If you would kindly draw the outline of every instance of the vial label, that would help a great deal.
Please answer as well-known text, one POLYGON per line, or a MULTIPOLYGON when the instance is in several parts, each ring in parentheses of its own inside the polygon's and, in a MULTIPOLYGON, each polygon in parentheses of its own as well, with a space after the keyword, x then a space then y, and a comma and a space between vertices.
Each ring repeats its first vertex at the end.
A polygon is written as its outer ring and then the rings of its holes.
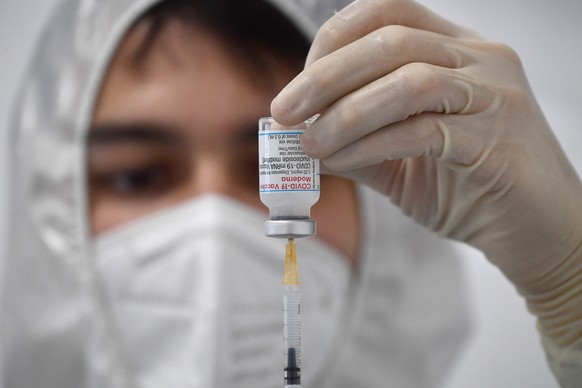
POLYGON ((259 133, 259 167, 260 193, 297 191, 302 192, 320 191, 319 176, 319 160, 310 157, 304 153, 300 145, 300 140, 303 130, 286 130, 264 130, 259 133))

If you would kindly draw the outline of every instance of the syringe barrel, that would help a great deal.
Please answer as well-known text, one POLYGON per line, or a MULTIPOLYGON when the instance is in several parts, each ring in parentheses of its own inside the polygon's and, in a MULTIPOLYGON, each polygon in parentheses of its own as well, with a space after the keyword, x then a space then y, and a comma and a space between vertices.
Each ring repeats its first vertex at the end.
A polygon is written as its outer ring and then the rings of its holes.
POLYGON ((295 349, 296 366, 301 367, 301 352, 300 348, 301 342, 300 298, 298 287, 297 285, 284 285, 285 289, 283 298, 284 320, 284 339, 285 359, 287 360, 289 348, 295 349))
POLYGON ((285 358, 284 379, 286 386, 300 387, 301 381, 301 349, 300 345, 301 339, 300 300, 299 292, 297 284, 285 284, 284 289, 283 303, 284 315, 284 354, 285 358))

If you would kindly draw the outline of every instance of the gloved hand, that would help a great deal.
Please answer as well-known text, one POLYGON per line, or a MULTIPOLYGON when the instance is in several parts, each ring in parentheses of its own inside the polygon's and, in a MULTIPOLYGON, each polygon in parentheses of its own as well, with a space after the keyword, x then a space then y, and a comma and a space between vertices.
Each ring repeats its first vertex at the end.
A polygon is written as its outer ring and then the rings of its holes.
POLYGON ((314 41, 304 70, 273 101, 270 112, 278 122, 291 126, 318 113, 322 114, 303 135, 302 146, 308 154, 321 159, 324 171, 352 178, 387 194, 406 214, 442 235, 466 242, 482 250, 490 260, 499 267, 527 299, 531 310, 539 316, 541 329, 562 347, 582 340, 582 183, 560 147, 534 98, 518 57, 509 47, 484 40, 473 32, 445 20, 413 1, 397 0, 360 0, 340 11, 321 28, 314 41), (566 309, 566 302, 579 308, 566 309))

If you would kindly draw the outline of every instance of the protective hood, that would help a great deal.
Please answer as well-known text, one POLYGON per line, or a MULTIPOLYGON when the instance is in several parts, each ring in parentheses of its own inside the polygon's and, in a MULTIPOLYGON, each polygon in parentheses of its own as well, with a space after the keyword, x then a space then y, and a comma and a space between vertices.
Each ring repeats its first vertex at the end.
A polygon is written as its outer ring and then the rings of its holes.
MULTIPOLYGON (((13 164, 12 189, 12 225, 27 223, 25 245, 43 256, 45 252, 68 258, 66 262, 74 267, 80 264, 87 238, 87 218, 85 176, 86 172, 85 136, 90 124, 91 114, 100 85, 108 64, 119 42, 136 19, 160 0, 65 0, 56 11, 51 23, 44 32, 21 92, 11 126, 10 143, 13 164)), ((331 16, 335 10, 344 6, 348 1, 336 0, 319 1, 309 0, 268 0, 285 14, 311 40, 320 24, 331 16)), ((12 253, 18 246, 20 240, 13 234, 11 239, 12 253)))
MULTIPOLYGON (((66 0, 57 9, 50 24, 43 34, 18 100, 9 135, 9 147, 11 155, 7 254, 2 273, 7 274, 0 283, 2 327, 0 348, 2 353, 0 376, 5 387, 36 387, 41 375, 43 388, 89 387, 84 371, 88 368, 109 369, 109 364, 124 361, 113 358, 93 359, 90 366, 87 361, 88 348, 99 349, 101 354, 115 355, 115 340, 108 331, 108 319, 105 299, 96 283, 93 266, 89 256, 90 238, 88 218, 86 171, 86 137, 98 91, 109 62, 120 41, 136 19, 159 0, 66 0), (89 333, 97 333, 91 343, 87 339, 89 333)), ((311 40, 321 24, 350 1, 342 0, 267 0, 278 8, 311 40)), ((124 377, 112 375, 107 387, 124 387, 124 377)))
MULTIPOLYGON (((2 316, 11 318, 4 325, 3 348, 34 346, 30 353, 21 348, 17 354, 41 359, 56 381, 46 381, 46 386, 60 386, 57 379, 67 372, 59 370, 59 365, 51 365, 50 352, 83 351, 75 346, 95 322, 91 321, 92 312, 86 309, 98 309, 99 296, 95 294, 87 252, 89 237, 86 178, 86 158, 85 141, 95 100, 107 66, 119 42, 135 20, 159 0, 65 0, 56 10, 50 23, 43 33, 18 100, 9 135, 9 147, 11 154, 9 234, 4 272, 10 274, 3 282, 2 316), (67 330, 66 340, 50 331, 67 330), (13 327, 18 327, 18 333, 12 333, 13 327)), ((345 5, 346 1, 270 0, 311 39, 320 24, 345 5)), ((19 363, 25 361, 12 357, 4 363, 19 363)), ((82 368, 82 357, 70 357, 76 360, 82 368)))

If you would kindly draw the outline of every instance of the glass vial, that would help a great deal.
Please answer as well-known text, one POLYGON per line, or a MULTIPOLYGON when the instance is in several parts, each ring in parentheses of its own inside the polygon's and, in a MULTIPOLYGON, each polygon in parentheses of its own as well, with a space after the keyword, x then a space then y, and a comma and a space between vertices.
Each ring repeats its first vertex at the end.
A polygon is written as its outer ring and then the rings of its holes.
POLYGON ((310 218, 310 209, 318 201, 320 193, 320 175, 319 160, 310 157, 304 153, 300 145, 300 136, 313 120, 309 120, 297 126, 288 127, 277 124, 271 116, 259 119, 259 190, 261 202, 269 208, 269 218, 265 223, 265 234, 270 237, 292 238, 296 237, 313 236, 316 232, 316 222, 310 218))

